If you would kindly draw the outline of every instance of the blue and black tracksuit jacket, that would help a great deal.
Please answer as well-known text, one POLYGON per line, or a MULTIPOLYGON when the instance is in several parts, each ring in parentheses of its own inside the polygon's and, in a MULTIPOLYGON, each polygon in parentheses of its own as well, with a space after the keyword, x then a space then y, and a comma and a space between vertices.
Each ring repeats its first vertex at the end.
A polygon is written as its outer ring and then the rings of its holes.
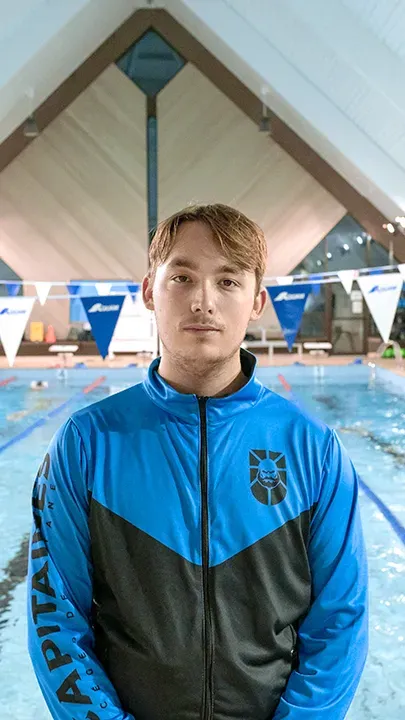
POLYGON ((159 359, 152 363, 145 381, 75 413, 56 434, 37 475, 33 496, 34 519, 29 562, 29 647, 34 668, 53 719, 62 720, 343 720, 358 683, 367 652, 367 571, 358 504, 358 482, 355 470, 334 432, 262 385, 256 377, 254 356, 241 351, 242 366, 249 379, 243 388, 228 397, 204 398, 177 392, 157 374, 159 359))

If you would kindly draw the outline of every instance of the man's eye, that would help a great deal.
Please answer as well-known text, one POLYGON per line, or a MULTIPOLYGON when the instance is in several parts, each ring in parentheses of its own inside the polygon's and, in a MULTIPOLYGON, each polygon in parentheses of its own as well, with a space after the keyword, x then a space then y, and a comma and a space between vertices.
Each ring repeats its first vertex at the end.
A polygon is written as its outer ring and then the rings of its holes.
POLYGON ((178 283, 182 283, 187 282, 189 278, 186 276, 184 275, 174 276, 173 281, 174 281, 178 283))
POLYGON ((225 279, 222 281, 225 285, 226 282, 226 285, 224 286, 228 287, 237 286, 237 283, 234 281, 230 279, 225 279))

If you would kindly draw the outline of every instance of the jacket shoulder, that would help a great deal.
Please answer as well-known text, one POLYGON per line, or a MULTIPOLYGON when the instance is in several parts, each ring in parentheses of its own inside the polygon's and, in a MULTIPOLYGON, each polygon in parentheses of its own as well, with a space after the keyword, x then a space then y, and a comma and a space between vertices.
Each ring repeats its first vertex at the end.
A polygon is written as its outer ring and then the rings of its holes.
POLYGON ((313 436, 320 438, 325 437, 329 439, 332 431, 329 427, 319 419, 311 415, 302 403, 297 399, 290 400, 285 398, 268 388, 264 387, 261 404, 263 410, 268 411, 275 415, 278 419, 280 424, 293 424, 307 430, 313 436))
POLYGON ((71 416, 71 420, 79 427, 87 426, 94 421, 98 422, 103 421, 108 425, 110 420, 116 422, 118 418, 124 418, 133 417, 142 406, 147 398, 142 382, 140 382, 128 388, 110 395, 75 412, 71 416))

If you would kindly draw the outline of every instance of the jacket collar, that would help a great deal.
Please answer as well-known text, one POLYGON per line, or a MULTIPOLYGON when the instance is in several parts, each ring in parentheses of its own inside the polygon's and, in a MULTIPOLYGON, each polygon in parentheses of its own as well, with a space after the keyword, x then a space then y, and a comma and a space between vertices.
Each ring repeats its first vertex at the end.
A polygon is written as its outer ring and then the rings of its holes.
MULTIPOLYGON (((210 423, 219 423, 242 411, 247 410, 255 405, 264 389, 256 376, 256 370, 257 362, 255 356, 241 348, 241 365, 244 373, 249 379, 245 385, 233 394, 224 397, 207 399, 207 418, 210 423)), ((167 412, 176 416, 185 422, 193 424, 198 424, 200 420, 200 415, 198 399, 195 394, 187 394, 178 392, 161 377, 158 372, 160 357, 157 357, 149 367, 147 376, 143 383, 144 388, 152 401, 167 412)))

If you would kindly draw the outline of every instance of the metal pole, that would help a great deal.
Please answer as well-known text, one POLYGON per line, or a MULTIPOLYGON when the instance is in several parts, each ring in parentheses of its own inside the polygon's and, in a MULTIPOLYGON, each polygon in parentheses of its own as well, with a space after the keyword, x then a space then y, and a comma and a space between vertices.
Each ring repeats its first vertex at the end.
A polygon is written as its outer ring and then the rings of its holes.
POLYGON ((147 98, 147 194, 148 233, 149 244, 150 244, 157 226, 158 214, 158 160, 157 137, 157 109, 156 96, 148 97, 147 98))
MULTIPOLYGON (((158 147, 157 108, 156 95, 147 97, 146 142, 147 160, 147 211, 148 233, 148 247, 150 246, 158 223, 158 147)), ((158 333, 157 340, 156 354, 160 356, 160 341, 158 333)))
MULTIPOLYGON (((363 354, 367 356, 369 349, 368 340, 371 328, 371 324, 370 322, 371 316, 367 304, 363 299, 363 354)), ((366 267, 370 267, 371 260, 370 243, 370 238, 368 235, 365 248, 366 267)))
POLYGON ((389 243, 389 264, 392 265, 394 264, 394 243, 393 238, 394 237, 390 236, 389 243))

